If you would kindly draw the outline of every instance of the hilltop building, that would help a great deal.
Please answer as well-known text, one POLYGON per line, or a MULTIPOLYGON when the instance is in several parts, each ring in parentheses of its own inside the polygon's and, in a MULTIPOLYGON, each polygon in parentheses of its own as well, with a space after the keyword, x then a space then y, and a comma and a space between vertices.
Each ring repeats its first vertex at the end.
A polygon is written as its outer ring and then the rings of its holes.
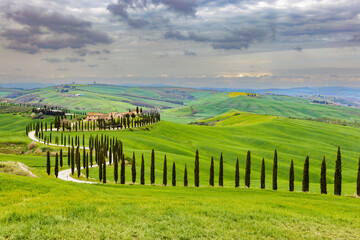
POLYGON ((106 120, 106 121, 111 119, 111 117, 116 118, 122 118, 128 116, 126 115, 132 116, 133 114, 136 115, 138 115, 137 114, 136 110, 132 110, 132 112, 125 112, 121 113, 115 112, 111 112, 108 114, 104 113, 100 113, 92 112, 87 113, 87 116, 85 120, 90 121, 95 121, 101 119, 106 120))

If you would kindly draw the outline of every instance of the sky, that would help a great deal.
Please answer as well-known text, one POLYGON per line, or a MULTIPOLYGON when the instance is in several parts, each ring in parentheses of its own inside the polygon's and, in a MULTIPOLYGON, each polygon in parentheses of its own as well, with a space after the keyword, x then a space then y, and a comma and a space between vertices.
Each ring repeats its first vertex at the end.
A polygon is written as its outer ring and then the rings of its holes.
POLYGON ((0 83, 35 82, 58 84, 73 82, 80 83, 93 83, 151 85, 156 84, 193 87, 242 88, 279 88, 302 87, 337 86, 360 87, 360 0, 266 0, 262 1, 250 0, 75 0, 18 0, 14 1, 0 0, 0 83))

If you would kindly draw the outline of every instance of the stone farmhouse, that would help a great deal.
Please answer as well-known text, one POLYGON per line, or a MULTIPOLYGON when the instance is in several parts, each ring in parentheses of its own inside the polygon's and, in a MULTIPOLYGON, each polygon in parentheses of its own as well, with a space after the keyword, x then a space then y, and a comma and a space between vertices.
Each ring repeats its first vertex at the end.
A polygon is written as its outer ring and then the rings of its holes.
POLYGON ((106 121, 111 119, 111 117, 115 118, 122 118, 127 116, 125 115, 129 115, 131 116, 133 114, 137 115, 136 109, 131 112, 125 112, 121 113, 115 112, 111 112, 108 114, 104 113, 90 112, 87 113, 86 121, 95 121, 101 119, 106 120, 106 121))

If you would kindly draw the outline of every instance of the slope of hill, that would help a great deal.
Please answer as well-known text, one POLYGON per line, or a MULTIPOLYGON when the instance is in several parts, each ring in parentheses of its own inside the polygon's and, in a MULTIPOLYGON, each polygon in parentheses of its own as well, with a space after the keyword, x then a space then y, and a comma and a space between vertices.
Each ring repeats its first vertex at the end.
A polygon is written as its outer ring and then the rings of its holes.
POLYGON ((168 120, 186 123, 213 117, 227 112, 232 109, 240 111, 277 116, 281 116, 297 118, 331 118, 337 121, 339 119, 347 121, 360 121, 360 109, 313 104, 312 105, 310 100, 300 98, 284 96, 263 95, 259 98, 245 97, 247 96, 230 97, 228 93, 219 93, 193 102, 187 106, 182 108, 166 110, 163 115, 168 120))
MULTIPOLYGON (((215 157, 217 167, 220 154, 224 153, 224 186, 232 187, 234 183, 234 170, 236 158, 239 157, 242 174, 244 169, 247 150, 251 150, 253 161, 251 178, 255 187, 259 186, 260 167, 261 159, 265 158, 267 174, 267 186, 271 185, 272 162, 274 150, 277 149, 279 154, 279 189, 288 190, 288 176, 290 160, 294 158, 296 177, 296 189, 300 190, 303 165, 306 155, 310 155, 310 178, 312 185, 310 189, 313 192, 319 192, 320 164, 324 155, 328 158, 328 183, 332 184, 334 164, 338 145, 342 147, 344 191, 349 194, 353 194, 355 190, 355 184, 357 173, 358 156, 360 149, 358 142, 360 138, 360 128, 355 128, 317 122, 251 114, 246 113, 222 118, 216 126, 209 126, 185 125, 163 121, 150 127, 120 131, 102 131, 95 133, 119 138, 123 141, 126 155, 131 159, 134 150, 138 160, 143 153, 146 161, 146 166, 150 166, 150 157, 152 148, 156 149, 156 163, 157 179, 162 179, 162 166, 165 153, 169 163, 176 161, 178 172, 182 173, 186 162, 189 166, 189 179, 193 178, 194 151, 199 148, 200 156, 200 183, 203 187, 208 185, 209 168, 211 155, 215 157), (255 119, 251 124, 248 119, 255 119)), ((95 132, 66 132, 65 135, 80 136, 85 135, 86 139, 95 132)), ((52 132, 53 138, 61 133, 52 132)), ((182 181, 181 173, 178 177, 178 182, 182 181)), ((137 161, 137 167, 140 168, 140 161, 137 161)), ((130 182, 130 171, 127 175, 130 182)), ((146 175, 149 176, 148 168, 146 175)))
POLYGON ((110 85, 63 85, 59 86, 54 86, 38 89, 19 91, 6 96, 14 101, 30 103, 37 103, 82 110, 106 112, 115 111, 125 111, 130 108, 133 108, 137 106, 145 108, 157 108, 162 109, 182 107, 187 102, 211 95, 212 93, 207 91, 183 88, 159 87, 126 87, 110 85))

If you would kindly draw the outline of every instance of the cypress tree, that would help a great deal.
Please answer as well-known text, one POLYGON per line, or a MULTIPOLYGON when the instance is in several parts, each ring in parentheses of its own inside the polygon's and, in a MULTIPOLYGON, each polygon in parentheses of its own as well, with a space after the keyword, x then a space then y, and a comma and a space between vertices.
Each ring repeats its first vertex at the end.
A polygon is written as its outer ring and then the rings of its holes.
POLYGON ((121 184, 125 184, 125 159, 123 154, 121 164, 121 172, 120 176, 121 180, 121 184))
POLYGON ((357 196, 360 196, 360 159, 359 157, 358 167, 357 182, 357 196))
POLYGON ((102 179, 102 172, 103 174, 102 165, 102 159, 103 153, 102 155, 101 149, 98 153, 97 160, 98 158, 99 173, 99 180, 101 183, 102 179))
POLYGON ((195 187, 199 187, 199 154, 197 149, 196 151, 195 159, 194 174, 194 181, 195 187))
POLYGON ((145 183, 145 165, 144 160, 144 156, 142 153, 141 171, 141 180, 140 180, 142 185, 146 184, 145 183))
POLYGON ((278 162, 277 151, 275 148, 274 155, 273 170, 273 181, 272 186, 273 190, 277 190, 278 186, 277 188, 277 178, 278 162))
POLYGON ((104 156, 102 156, 103 168, 103 177, 102 175, 103 179, 103 183, 106 183, 106 160, 104 156))
POLYGON ((341 195, 342 175, 342 165, 341 158, 340 145, 338 148, 336 164, 335 168, 334 183, 334 194, 339 196, 341 195))
POLYGON ((249 188, 250 186, 250 182, 251 166, 251 153, 249 150, 247 153, 246 165, 245 176, 245 187, 249 188))
POLYGON ((151 184, 154 185, 155 183, 155 153, 153 148, 152 150, 151 159, 151 163, 150 178, 151 184))
POLYGON ((222 187, 223 185, 223 154, 221 153, 219 165, 219 187, 222 187))
POLYGON ((135 153, 133 152, 132 166, 131 170, 132 168, 132 179, 133 185, 136 181, 136 166, 135 157, 135 153))
POLYGON ((304 192, 308 192, 309 190, 309 156, 307 156, 304 163, 303 175, 302 186, 302 191, 304 192))
POLYGON ((85 166, 86 164, 86 151, 84 147, 83 150, 83 168, 87 167, 85 166))
POLYGON ((325 156, 323 156, 323 160, 321 164, 321 171, 320 186, 321 194, 327 194, 327 188, 326 171, 326 161, 325 156))
POLYGON ((261 179, 260 181, 261 189, 265 189, 265 175, 266 177, 265 172, 265 162, 263 157, 262 161, 261 170, 261 179))
POLYGON ((172 186, 176 186, 176 169, 175 162, 173 162, 172 173, 172 186))
POLYGON ((212 187, 214 186, 214 164, 213 155, 211 158, 210 173, 209 185, 212 187))
POLYGON ((114 160, 113 158, 114 162, 114 182, 117 183, 118 181, 118 157, 116 153, 116 151, 114 151, 114 160))
POLYGON ((87 152, 86 159, 86 176, 87 180, 89 177, 89 158, 88 160, 89 157, 87 152))
POLYGON ((167 186, 167 159, 165 154, 164 159, 163 174, 163 185, 166 186, 167 186))
POLYGON ((76 159, 77 173, 79 179, 81 172, 80 154, 80 152, 79 147, 78 145, 76 152, 76 159))
POLYGON ((235 169, 235 187, 239 187, 240 185, 240 178, 239 159, 237 158, 235 169))
POLYGON ((63 167, 63 152, 61 147, 60 152, 60 167, 63 167))
POLYGON ((289 191, 294 191, 294 166, 293 159, 291 159, 291 161, 289 173, 289 191))
POLYGON ((71 172, 73 176, 74 174, 75 164, 74 157, 75 159, 74 152, 74 146, 72 146, 71 153, 71 163, 70 161, 71 168, 71 172))
POLYGON ((187 167, 185 163, 184 176, 184 187, 187 187, 188 186, 188 182, 187 167))
POLYGON ((56 153, 55 158, 55 169, 54 170, 56 178, 58 177, 58 164, 59 166, 58 159, 58 153, 56 153))

